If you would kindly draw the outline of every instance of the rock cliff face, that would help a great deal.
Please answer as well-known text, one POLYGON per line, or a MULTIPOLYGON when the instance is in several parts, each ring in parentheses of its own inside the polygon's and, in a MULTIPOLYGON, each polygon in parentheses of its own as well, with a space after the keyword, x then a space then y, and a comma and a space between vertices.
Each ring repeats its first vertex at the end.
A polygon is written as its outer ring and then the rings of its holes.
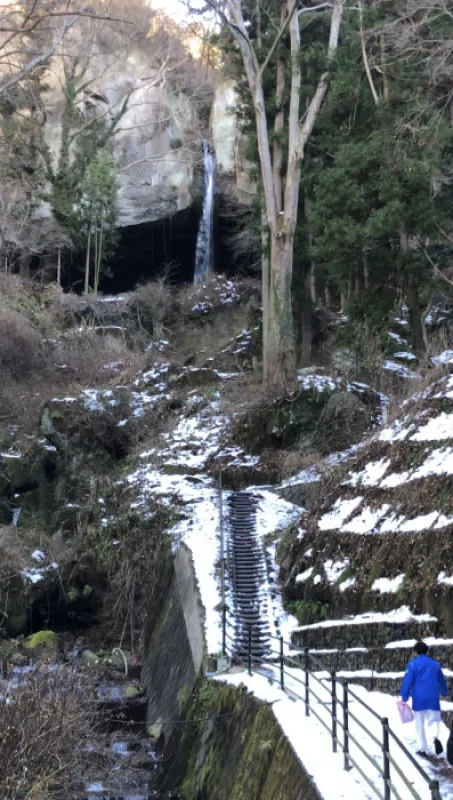
MULTIPOLYGON (((234 195, 239 202, 248 202, 252 191, 240 151, 239 138, 233 110, 235 95, 233 82, 220 83, 216 89, 208 82, 201 87, 196 85, 197 65, 192 61, 186 65, 168 63, 164 52, 153 57, 148 44, 140 40, 133 43, 120 39, 107 46, 98 31, 91 40, 82 79, 85 89, 77 93, 77 107, 82 127, 93 114, 111 121, 127 100, 127 109, 121 117, 113 142, 113 153, 117 165, 118 195, 118 225, 124 227, 157 221, 186 209, 195 201, 199 201, 202 189, 203 167, 201 140, 203 133, 207 136, 209 112, 211 106, 211 137, 220 168, 235 188, 234 195)), ((53 164, 57 165, 61 147, 64 119, 64 61, 57 56, 45 76, 46 91, 44 95, 46 119, 44 133, 53 164)), ((88 48, 80 39, 80 31, 69 45, 79 51, 88 48)))
MULTIPOLYGON (((147 53, 138 44, 117 57, 111 54, 105 59, 96 41, 94 55, 90 57, 84 81, 88 88, 78 97, 78 108, 83 122, 92 113, 112 120, 128 96, 128 106, 119 123, 117 132, 113 140, 114 155, 117 166, 119 227, 154 221, 173 214, 188 207, 200 191, 201 134, 200 109, 194 100, 172 81, 168 71, 150 67, 147 53)), ((45 139, 50 149, 53 162, 57 162, 61 144, 63 120, 63 96, 61 68, 57 62, 49 72, 49 91, 45 94, 46 114, 45 139)))
POLYGON ((245 204, 249 204, 256 190, 256 186, 249 178, 249 165, 244 155, 244 144, 236 121, 235 110, 238 100, 234 82, 229 80, 220 82, 215 91, 211 111, 210 127, 220 175, 224 177, 224 184, 228 182, 231 193, 238 202, 245 204))

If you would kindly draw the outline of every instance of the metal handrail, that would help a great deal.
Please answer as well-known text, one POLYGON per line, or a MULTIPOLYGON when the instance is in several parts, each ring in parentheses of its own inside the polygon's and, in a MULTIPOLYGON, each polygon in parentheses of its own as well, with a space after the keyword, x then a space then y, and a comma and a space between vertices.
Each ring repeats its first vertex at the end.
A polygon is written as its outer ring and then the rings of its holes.
POLYGON ((252 674, 252 667, 257 663, 275 668, 280 666, 280 686, 285 691, 285 676, 305 687, 305 698, 292 689, 290 691, 304 703, 306 716, 313 714, 331 735, 333 751, 337 753, 337 746, 342 747, 344 756, 344 769, 349 770, 352 764, 359 773, 373 790, 380 800, 401 800, 399 793, 390 778, 390 765, 411 791, 415 800, 422 800, 419 793, 409 783, 389 751, 389 737, 395 742, 428 785, 432 800, 440 800, 439 782, 433 779, 426 773, 396 734, 391 730, 387 718, 381 718, 379 714, 349 687, 347 680, 340 678, 306 648, 300 651, 304 657, 301 663, 284 654, 284 645, 291 647, 290 643, 284 641, 283 637, 269 635, 269 639, 279 640, 279 652, 275 654, 275 660, 259 659, 251 653, 252 637, 252 627, 249 625, 247 662, 249 674, 252 674), (349 731, 349 718, 355 721, 374 742, 380 746, 383 760, 383 767, 379 766, 362 745, 349 731), (382 724, 383 737, 381 742, 372 732, 371 734, 366 727, 349 709, 349 695, 382 724), (349 742, 354 744, 371 763, 383 781, 384 787, 383 795, 349 752, 349 742), (316 699, 320 705, 330 710, 331 726, 321 717, 310 703, 310 696, 316 699), (325 701, 314 691, 310 684, 310 677, 314 679, 327 690, 326 681, 331 683, 325 701), (342 703, 343 715, 343 723, 337 716, 337 685, 342 685, 344 695, 342 703), (305 681, 288 672, 288 660, 304 673, 305 681), (326 673, 326 677, 320 678, 313 669, 313 664, 326 673), (337 734, 338 724, 342 730, 343 746, 337 734))
POLYGON ((376 744, 380 747, 381 743, 379 739, 367 729, 367 728, 350 710, 349 712, 349 718, 354 720, 355 723, 359 725, 376 744))
POLYGON ((403 772, 400 767, 396 760, 389 754, 389 759, 392 766, 396 771, 407 787, 415 799, 418 796, 413 786, 403 772))
POLYGON ((431 779, 416 760, 412 754, 405 745, 390 728, 389 733, 392 738, 408 758, 412 764, 418 771, 422 777, 431 781, 431 779))
MULTIPOLYGON (((351 689, 350 689, 348 683, 349 694, 357 701, 378 720, 381 721, 380 715, 370 706, 351 689)), ((341 683, 343 679, 339 679, 341 683)))

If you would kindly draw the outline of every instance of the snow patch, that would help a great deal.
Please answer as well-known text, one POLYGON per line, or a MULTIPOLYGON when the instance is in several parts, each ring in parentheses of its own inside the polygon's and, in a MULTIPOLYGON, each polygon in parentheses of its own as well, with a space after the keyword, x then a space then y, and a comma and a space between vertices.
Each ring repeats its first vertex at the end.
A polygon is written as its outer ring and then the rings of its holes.
POLYGON ((400 377, 407 380, 412 380, 420 378, 420 374, 411 370, 407 367, 391 360, 386 360, 383 364, 383 369, 387 371, 392 372, 396 374, 400 377))
POLYGON ((349 557, 342 560, 334 561, 330 559, 324 562, 324 570, 329 584, 336 584, 341 575, 349 568, 350 564, 349 557))
POLYGON ((387 513, 391 505, 385 504, 376 510, 372 510, 369 506, 363 508, 362 512, 340 528, 341 532, 347 532, 364 535, 373 533, 376 529, 379 522, 387 513))
POLYGON ((453 364, 453 350, 446 350, 431 358, 432 361, 437 364, 453 364))
POLYGON ((298 574, 295 579, 295 583, 298 584, 306 582, 311 576, 314 570, 314 567, 310 567, 302 573, 298 574))
POLYGON ((431 419, 414 434, 411 437, 411 441, 435 441, 449 439, 453 438, 453 413, 442 412, 439 416, 431 419))
POLYGON ((358 497, 348 500, 344 500, 340 498, 336 501, 331 511, 323 515, 318 522, 319 529, 324 531, 329 530, 334 530, 340 528, 345 521, 358 507, 363 502, 363 497, 358 497))
POLYGON ((441 571, 438 576, 437 581, 440 585, 442 585, 453 586, 453 575, 449 576, 448 577, 445 571, 441 571))
POLYGON ((386 578, 381 578, 374 581, 371 587, 372 591, 378 592, 382 594, 396 593, 403 584, 405 575, 404 573, 399 575, 392 579, 386 578))
POLYGON ((370 486, 377 485, 388 469, 391 463, 390 459, 384 457, 377 461, 368 463, 364 469, 357 473, 353 473, 350 478, 344 482, 344 485, 351 485, 355 487, 360 486, 370 486))

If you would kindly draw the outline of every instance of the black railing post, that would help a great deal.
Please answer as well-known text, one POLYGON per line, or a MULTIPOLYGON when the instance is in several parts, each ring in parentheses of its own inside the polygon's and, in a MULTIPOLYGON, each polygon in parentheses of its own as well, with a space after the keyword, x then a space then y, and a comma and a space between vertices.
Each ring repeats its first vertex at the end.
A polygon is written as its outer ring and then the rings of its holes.
POLYGON ((439 782, 436 780, 430 781, 431 800, 441 800, 440 790, 439 787, 439 782))
POLYGON ((383 756, 383 768, 384 790, 384 800, 390 800, 391 796, 390 783, 390 771, 389 748, 389 725, 388 718, 382 718, 383 740, 382 750, 383 756))
POLYGON ((309 715, 309 654, 308 647, 304 648, 305 656, 305 714, 307 718, 309 715))
POLYGON ((280 686, 283 691, 284 689, 284 643, 283 636, 280 636, 280 686))
POLYGON ((336 673, 337 672, 333 671, 331 677, 331 690, 332 694, 331 701, 332 731, 332 749, 335 754, 337 751, 337 701, 336 688, 337 686, 336 673))
POLYGON ((343 743, 344 765, 344 770, 349 771, 350 767, 349 756, 349 698, 347 681, 343 685, 343 728, 344 738, 343 743))
POLYGON ((252 628, 251 624, 249 624, 248 629, 248 672, 250 676, 252 673, 252 628))

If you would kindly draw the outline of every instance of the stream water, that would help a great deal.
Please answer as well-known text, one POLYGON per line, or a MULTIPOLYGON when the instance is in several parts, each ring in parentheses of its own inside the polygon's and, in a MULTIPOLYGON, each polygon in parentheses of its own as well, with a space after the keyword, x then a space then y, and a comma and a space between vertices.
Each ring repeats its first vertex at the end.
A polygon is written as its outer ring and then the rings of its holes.
POLYGON ((204 183, 204 194, 202 212, 197 238, 195 260, 194 283, 198 285, 212 271, 213 263, 213 224, 214 202, 215 180, 215 157, 210 151, 208 143, 204 138, 203 141, 204 183))
MULTIPOLYGON (((147 733, 146 718, 146 698, 137 680, 124 674, 124 669, 107 658, 98 665, 84 663, 84 650, 76 647, 60 659, 49 662, 40 662, 25 664, 9 664, 2 678, 1 697, 9 697, 9 702, 32 681, 44 692, 53 684, 61 695, 76 689, 91 706, 90 725, 74 755, 74 764, 69 765, 62 778, 51 789, 50 796, 58 800, 157 800, 164 797, 152 788, 159 771, 159 758, 155 742, 147 733)), ((136 674, 139 670, 137 664, 131 673, 136 674)))

